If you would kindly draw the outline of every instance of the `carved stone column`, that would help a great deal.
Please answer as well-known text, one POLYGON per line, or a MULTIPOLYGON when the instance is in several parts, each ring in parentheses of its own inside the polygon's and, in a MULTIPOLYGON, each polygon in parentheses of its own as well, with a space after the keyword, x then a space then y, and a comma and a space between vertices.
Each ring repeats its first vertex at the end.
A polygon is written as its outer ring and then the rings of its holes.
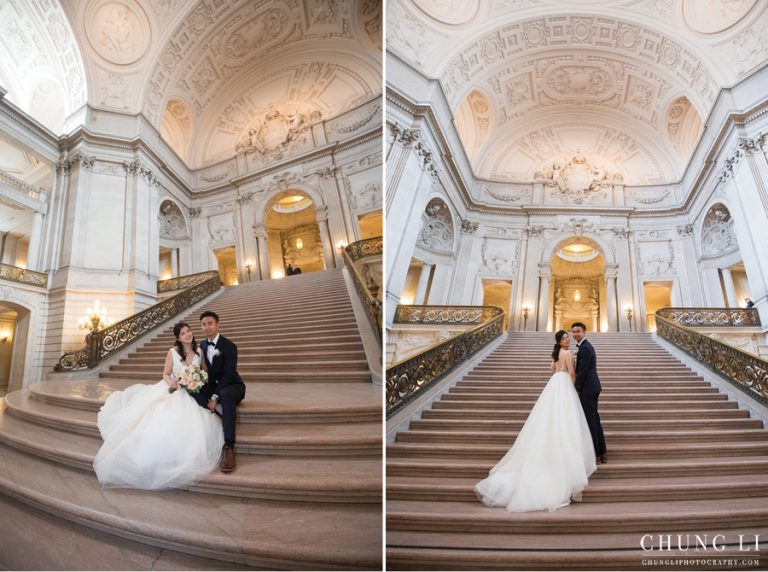
POLYGON ((617 296, 616 285, 618 273, 617 265, 606 265, 605 280, 606 278, 606 290, 608 313, 608 331, 613 332, 618 332, 618 317, 617 296))
POLYGON ((427 304, 426 295, 427 297, 427 290, 432 269, 434 265, 424 264, 421 271, 415 297, 414 298, 414 304, 427 304))
POLYGON ((327 209, 317 210, 316 214, 321 238, 326 269, 331 269, 336 267, 335 262, 335 257, 334 253, 335 246, 332 241, 328 225, 328 214, 327 209))
POLYGON ((549 310, 551 267, 550 263, 539 263, 539 272, 540 284, 536 324, 535 329, 538 331, 547 331, 548 324, 549 310))
POLYGON ((27 269, 35 271, 39 271, 40 259, 40 253, 42 238, 44 217, 42 213, 36 211, 33 216, 33 226, 28 249, 27 262, 27 269))
POLYGON ((270 269, 270 264, 267 240, 267 234, 266 230, 263 226, 254 227, 254 235, 257 240, 258 271, 260 280, 265 280, 271 278, 270 269))
POLYGON ((723 268, 721 271, 725 288, 727 300, 727 306, 731 308, 739 308, 738 297, 736 291, 735 286, 730 268, 723 268))

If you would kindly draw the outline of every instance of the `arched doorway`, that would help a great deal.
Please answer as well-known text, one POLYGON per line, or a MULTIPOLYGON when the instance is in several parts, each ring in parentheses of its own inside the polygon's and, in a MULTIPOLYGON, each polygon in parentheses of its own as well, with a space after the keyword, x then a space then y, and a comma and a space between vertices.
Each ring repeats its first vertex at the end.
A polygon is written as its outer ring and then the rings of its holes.
POLYGON ((605 331, 607 327, 606 319, 607 315, 605 274, 606 266, 605 259, 599 246, 596 242, 585 236, 576 236, 563 240, 555 249, 551 258, 553 325, 554 330, 567 329, 575 322, 582 322, 587 325, 588 331, 605 331))
POLYGON ((294 189, 285 191, 275 196, 268 205, 265 220, 265 227, 267 234, 271 278, 283 277, 298 269, 302 273, 324 271, 328 265, 326 259, 330 253, 326 252, 317 215, 315 202, 303 191, 294 189))
POLYGON ((189 263, 188 259, 191 254, 190 234, 186 220, 179 206, 172 200, 166 199, 161 202, 158 214, 159 238, 159 258, 158 275, 160 280, 164 280, 182 275, 188 272, 189 263))
POLYGON ((239 284, 238 277, 235 246, 230 246, 214 250, 214 254, 216 258, 221 281, 224 286, 233 286, 239 284))
POLYGON ((30 321, 30 313, 28 309, 13 303, 3 302, 0 306, 0 396, 12 391, 19 389, 23 386, 27 345, 30 321))

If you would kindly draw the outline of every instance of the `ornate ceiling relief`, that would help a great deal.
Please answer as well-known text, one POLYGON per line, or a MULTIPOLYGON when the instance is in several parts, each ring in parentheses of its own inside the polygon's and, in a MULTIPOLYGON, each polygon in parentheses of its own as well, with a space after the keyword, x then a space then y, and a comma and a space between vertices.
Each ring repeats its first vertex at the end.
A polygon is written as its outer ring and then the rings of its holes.
POLYGON ((94 51, 107 62, 118 65, 126 65, 134 63, 140 59, 148 50, 151 38, 149 21, 141 6, 132 0, 94 0, 89 5, 86 11, 86 20, 85 31, 89 42, 94 51))
POLYGON ((178 206, 175 202, 168 200, 164 200, 160 206, 158 217, 158 221, 160 232, 160 237, 167 239, 183 239, 189 237, 185 219, 178 206))
POLYGON ((192 132, 192 122, 188 106, 183 101, 176 99, 171 99, 168 103, 164 114, 160 132, 162 136, 181 159, 186 160, 187 156, 187 148, 192 132))
POLYGON ((282 156, 281 151, 290 149, 292 144, 317 121, 321 120, 322 115, 319 111, 284 113, 277 109, 273 108, 267 111, 262 118, 257 118, 250 126, 247 133, 235 147, 236 152, 268 154, 273 151, 276 159, 282 156))
POLYGON ((478 90, 472 90, 458 109, 455 117, 457 130, 470 160, 472 160, 490 134, 493 122, 492 103, 486 95, 478 90))
POLYGON ((683 17, 686 24, 694 31, 705 34, 714 34, 724 31, 742 21, 756 5, 758 0, 683 0, 683 17))
POLYGON ((420 246, 435 251, 445 253, 453 253, 454 232, 451 213, 448 207, 442 200, 435 198, 429 202, 422 217, 422 226, 416 243, 420 246))
POLYGON ((738 244, 735 237, 733 229, 734 222, 728 209, 723 204, 719 203, 712 206, 707 213, 705 217, 702 229, 702 246, 704 254, 711 255, 718 255, 728 253, 738 248, 738 244))
POLYGON ((623 178, 621 174, 608 172, 601 167, 591 163, 583 153, 577 153, 564 164, 554 161, 550 169, 538 171, 534 174, 534 181, 542 183, 555 191, 555 195, 565 195, 564 199, 580 204, 594 197, 612 189, 613 185, 619 185, 623 183, 623 178))
POLYGON ((367 35, 372 44, 378 49, 382 50, 382 0, 363 0, 357 3, 358 7, 358 21, 367 35))
POLYGON ((415 5, 426 15, 430 18, 439 23, 449 25, 460 25, 465 24, 474 19, 478 12, 479 8, 480 0, 413 0, 415 5))
POLYGON ((516 271, 519 254, 519 241, 510 242, 509 240, 499 239, 490 239, 484 236, 481 248, 481 255, 482 265, 481 270, 498 276, 507 275, 514 275, 516 271))

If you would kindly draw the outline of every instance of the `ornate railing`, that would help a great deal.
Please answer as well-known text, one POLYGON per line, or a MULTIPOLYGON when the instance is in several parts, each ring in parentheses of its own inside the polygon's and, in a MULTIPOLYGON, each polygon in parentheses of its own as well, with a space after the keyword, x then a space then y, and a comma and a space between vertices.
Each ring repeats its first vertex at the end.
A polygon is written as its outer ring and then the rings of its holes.
POLYGON ((20 192, 30 198, 38 201, 45 202, 46 200, 46 193, 44 189, 40 187, 35 187, 1 170, 0 171, 0 183, 20 192))
POLYGON ((193 305, 221 288, 219 273, 212 271, 205 273, 209 277, 204 281, 181 292, 157 304, 101 330, 87 334, 85 347, 72 352, 65 353, 54 368, 58 372, 92 368, 97 366, 100 362, 115 354, 142 336, 187 310, 193 305))
POLYGON ((490 320, 496 316, 499 308, 491 306, 449 306, 427 305, 399 305, 395 311, 394 323, 413 323, 433 325, 464 325, 479 324, 490 320))
POLYGON ((768 406, 768 361, 712 338, 687 326, 676 323, 663 315, 665 308, 656 312, 656 330, 659 335, 693 357, 704 366, 721 376, 746 394, 768 406))
POLYGON ((0 279, 9 280, 38 287, 45 288, 47 287, 48 277, 45 273, 42 273, 4 264, 0 264, 0 279))
POLYGON ((356 261, 369 256, 379 255, 383 254, 383 237, 377 237, 352 243, 342 250, 343 259, 351 274, 357 291, 366 311, 368 318, 377 334, 378 339, 381 340, 382 322, 382 304, 377 295, 380 289, 371 276, 364 277, 358 269, 355 263, 356 261))
POLYGON ((689 327, 739 327, 760 326, 761 324, 757 308, 661 308, 656 314, 676 324, 689 327))
POLYGON ((198 285, 208 280, 213 276, 211 270, 199 273, 172 278, 165 280, 157 281, 157 290, 158 294, 173 291, 185 289, 198 285))
MULTIPOLYGON (((490 307, 476 307, 480 315, 487 318, 478 325, 417 355, 395 363, 386 370, 387 416, 389 418, 406 405, 452 371, 493 340, 502 334, 504 315, 502 308, 490 307)), ((426 324, 447 324, 452 322, 422 321, 426 324)), ((468 307, 454 307, 465 312, 468 307)), ((445 312, 449 307, 436 307, 445 312)), ((417 308, 429 308, 422 306, 417 308)))

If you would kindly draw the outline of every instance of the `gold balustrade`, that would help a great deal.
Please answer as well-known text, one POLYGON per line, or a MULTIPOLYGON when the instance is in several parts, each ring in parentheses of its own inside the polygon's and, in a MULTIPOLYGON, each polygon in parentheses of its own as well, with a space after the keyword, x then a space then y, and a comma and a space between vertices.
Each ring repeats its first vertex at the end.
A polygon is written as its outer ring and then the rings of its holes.
POLYGON ((400 316, 400 323, 418 323, 430 325, 470 324, 476 326, 418 354, 391 365, 386 371, 386 397, 387 417, 389 418, 410 402, 463 363, 489 343, 503 333, 504 312, 501 308, 486 306, 482 307, 456 306, 401 306, 396 309, 396 317, 400 316))
POLYGON ((103 329, 91 332, 86 337, 86 347, 63 354, 53 371, 59 372, 93 368, 106 359, 120 351, 141 337, 186 311, 193 305, 221 288, 220 275, 216 270, 189 276, 196 276, 195 284, 165 300, 103 329), (199 282, 203 275, 207 277, 199 282))
POLYGON ((656 333, 693 357, 700 363, 729 382, 743 392, 764 405, 768 405, 768 362, 760 357, 729 345, 693 329, 693 327, 710 326, 723 326, 740 327, 760 325, 759 317, 754 309, 699 309, 665 308, 656 312, 656 333))
POLYGON ((5 264, 0 264, 0 279, 3 279, 43 288, 47 288, 48 278, 47 274, 29 270, 22 268, 5 264))
POLYGON ((371 279, 366 280, 356 266, 355 262, 366 257, 383 254, 383 237, 376 237, 352 243, 342 250, 342 257, 351 275, 360 299, 364 307, 369 320, 377 334, 378 339, 381 340, 382 334, 382 302, 376 297, 381 287, 371 279))

